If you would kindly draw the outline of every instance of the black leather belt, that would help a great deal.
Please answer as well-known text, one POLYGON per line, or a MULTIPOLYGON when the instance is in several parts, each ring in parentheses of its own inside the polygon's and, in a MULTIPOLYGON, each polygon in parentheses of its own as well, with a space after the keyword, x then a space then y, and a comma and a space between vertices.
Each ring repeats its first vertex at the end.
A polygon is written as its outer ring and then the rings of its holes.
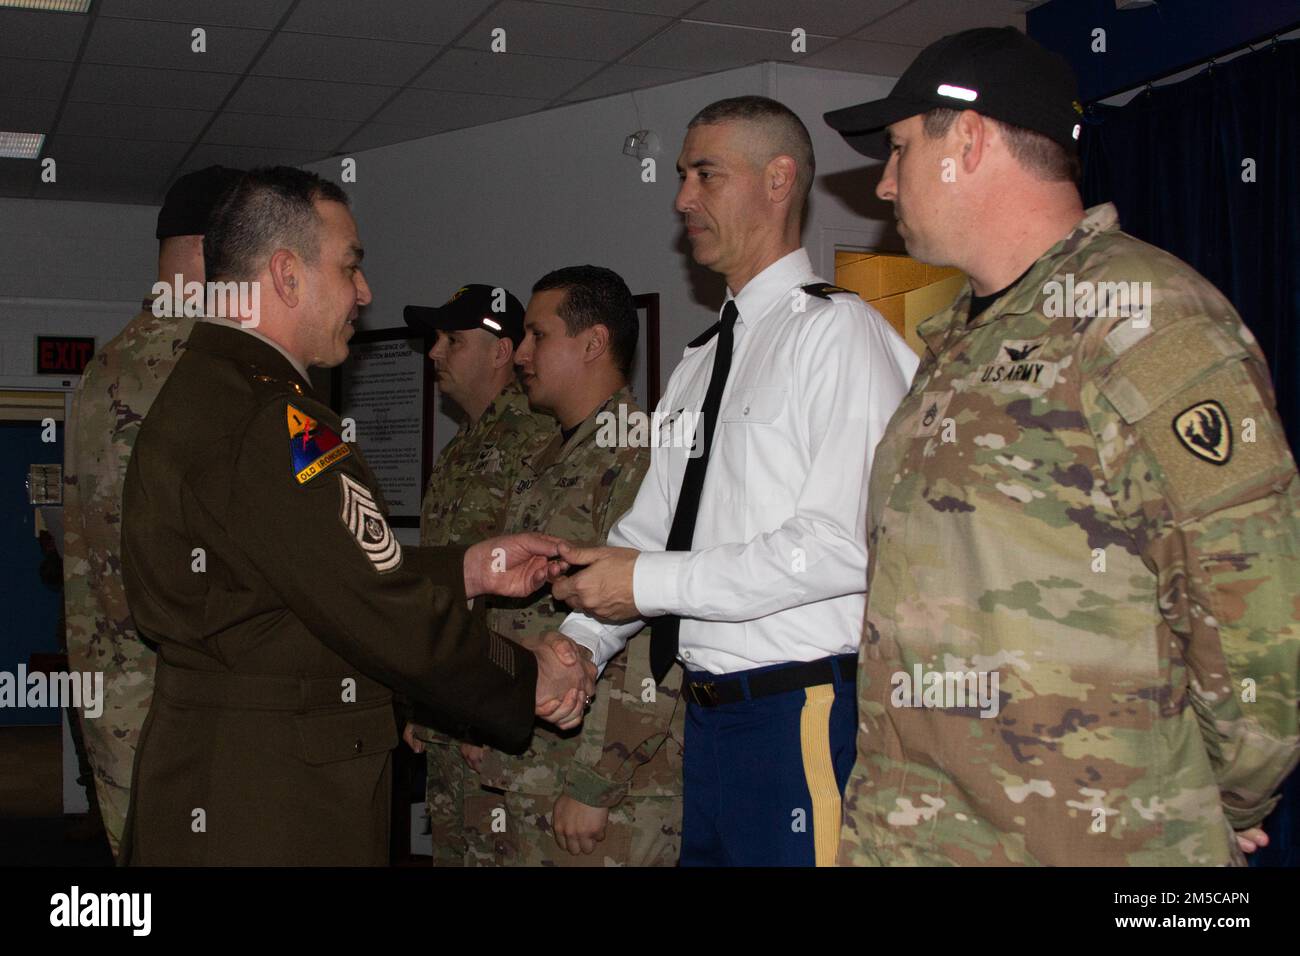
POLYGON ((834 684, 838 675, 839 683, 856 683, 857 655, 847 654, 817 660, 775 670, 717 676, 707 680, 696 680, 688 677, 683 685, 688 699, 702 707, 712 707, 750 699, 755 699, 824 684, 834 684))

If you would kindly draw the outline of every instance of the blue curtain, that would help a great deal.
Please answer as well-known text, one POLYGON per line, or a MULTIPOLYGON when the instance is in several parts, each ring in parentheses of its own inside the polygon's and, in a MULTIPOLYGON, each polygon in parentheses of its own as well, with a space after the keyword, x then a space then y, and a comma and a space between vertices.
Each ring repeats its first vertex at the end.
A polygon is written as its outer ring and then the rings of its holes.
MULTIPOLYGON (((1300 216, 1300 42, 1274 42, 1175 84, 1147 90, 1122 107, 1093 106, 1088 109, 1081 141, 1084 204, 1114 201, 1124 230, 1187 261, 1226 295, 1257 339, 1270 365, 1280 412, 1292 449, 1300 448, 1300 216)), ((1282 803, 1265 824, 1272 845, 1254 854, 1251 865, 1300 865, 1300 775, 1289 779, 1282 803)))

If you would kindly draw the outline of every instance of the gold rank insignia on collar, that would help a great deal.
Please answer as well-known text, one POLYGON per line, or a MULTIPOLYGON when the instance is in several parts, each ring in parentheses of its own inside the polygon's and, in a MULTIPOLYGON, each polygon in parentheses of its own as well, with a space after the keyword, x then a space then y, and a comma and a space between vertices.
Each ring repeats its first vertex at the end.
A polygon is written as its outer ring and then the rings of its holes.
POLYGON ((305 394, 301 386, 298 382, 263 374, 257 374, 253 376, 254 381, 261 383, 281 384, 287 386, 297 395, 302 396, 305 394))

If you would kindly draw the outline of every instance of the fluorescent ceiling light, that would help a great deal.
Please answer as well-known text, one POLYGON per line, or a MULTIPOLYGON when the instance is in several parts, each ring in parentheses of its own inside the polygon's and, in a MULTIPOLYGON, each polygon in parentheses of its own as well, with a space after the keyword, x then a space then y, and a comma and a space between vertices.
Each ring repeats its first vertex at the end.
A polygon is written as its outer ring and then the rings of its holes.
POLYGON ((36 159, 40 153, 46 134, 0 131, 0 158, 36 159))
POLYGON ((0 7, 10 7, 55 12, 86 13, 92 0, 0 0, 0 7))

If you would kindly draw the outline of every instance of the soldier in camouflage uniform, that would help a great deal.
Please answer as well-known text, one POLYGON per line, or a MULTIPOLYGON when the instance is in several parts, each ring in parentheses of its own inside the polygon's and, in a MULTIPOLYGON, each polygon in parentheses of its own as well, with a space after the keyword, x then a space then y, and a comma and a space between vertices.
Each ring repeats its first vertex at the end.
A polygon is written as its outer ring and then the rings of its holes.
MULTIPOLYGON (((424 336, 438 373, 438 387, 462 422, 458 432, 443 449, 431 473, 422 504, 420 542, 422 546, 469 545, 501 533, 509 494, 525 454, 553 435, 554 419, 531 410, 515 375, 514 352, 523 337, 523 305, 504 288, 472 283, 459 289, 443 306, 435 308, 412 306, 405 309, 405 322, 424 336)), ((467 772, 455 740, 420 724, 408 723, 404 736, 411 747, 426 754, 426 794, 432 837, 434 866, 462 866, 466 848, 462 830, 464 782, 467 772)))
MULTIPOLYGON (((73 399, 65 453, 65 537, 64 588, 69 662, 72 669, 104 672, 105 708, 97 720, 81 719, 86 751, 94 773, 96 794, 113 854, 117 856, 127 811, 137 739, 152 700, 155 654, 138 637, 127 607, 121 575, 121 506, 124 477, 139 427, 162 386, 178 360, 196 316, 175 314, 166 299, 155 308, 156 294, 144 298, 141 312, 95 356, 84 372, 73 399)), ((181 177, 169 191, 159 215, 156 236, 160 241, 158 278, 161 283, 204 281, 202 241, 209 213, 240 173, 215 166, 181 177)))
MULTIPOLYGON (((581 731, 565 733, 538 724, 528 752, 518 757, 466 746, 467 757, 476 765, 479 790, 466 792, 465 818, 470 864, 544 866, 675 866, 680 848, 682 727, 685 708, 680 705, 680 669, 658 685, 651 676, 648 639, 617 655, 605 669, 581 731)), ((514 486, 507 524, 508 530, 537 530, 585 545, 603 544, 610 526, 631 506, 650 461, 649 447, 620 442, 615 422, 636 421, 642 413, 625 381, 637 340, 637 320, 628 288, 615 273, 593 266, 559 269, 538 281, 528 308, 525 339, 517 358, 532 405, 552 411, 562 425, 547 445, 528 457, 514 486)), ((489 628, 526 646, 560 625, 569 610, 543 589, 541 598, 489 610, 489 628)))
POLYGON ((1185 263, 1120 231, 1113 205, 1082 209, 1075 186, 1073 80, 1065 64, 1010 28, 955 34, 924 50, 887 100, 829 113, 827 120, 867 155, 889 154, 871 132, 887 124, 893 150, 877 193, 894 204, 909 251, 929 262, 960 266, 972 279, 953 305, 920 324, 926 356, 876 453, 869 499, 869 600, 860 664, 858 760, 846 790, 840 864, 1234 865, 1266 837, 1258 829, 1297 758, 1297 668, 1300 657, 1300 495, 1263 355, 1228 301, 1185 263), (977 94, 972 111, 934 94, 940 83, 977 94), (944 157, 961 157, 955 181, 939 178, 944 157))

